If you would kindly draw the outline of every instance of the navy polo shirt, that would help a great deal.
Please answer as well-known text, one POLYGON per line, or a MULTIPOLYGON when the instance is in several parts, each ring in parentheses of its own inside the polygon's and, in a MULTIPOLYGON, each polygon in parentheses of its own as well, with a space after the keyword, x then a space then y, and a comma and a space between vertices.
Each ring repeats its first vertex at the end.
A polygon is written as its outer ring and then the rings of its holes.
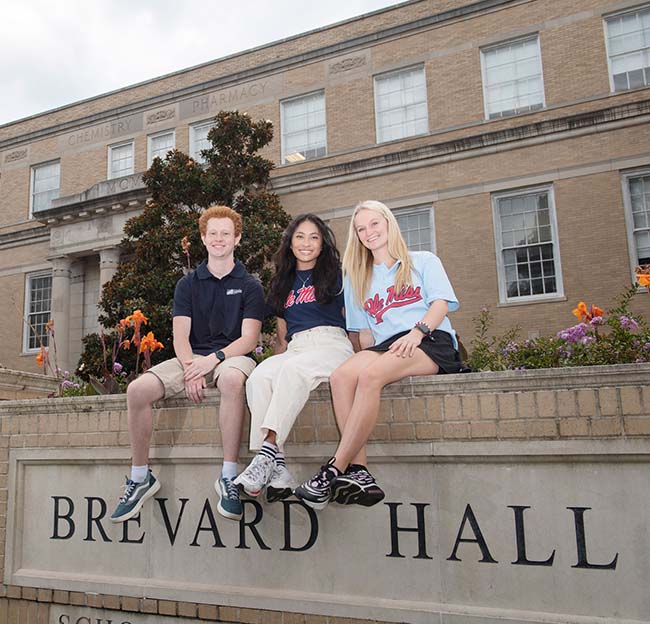
POLYGON ((257 279, 248 273, 240 261, 236 261, 232 271, 220 279, 212 275, 207 267, 207 261, 203 261, 196 269, 180 279, 176 286, 173 305, 173 316, 186 316, 192 319, 189 341, 193 352, 200 355, 207 355, 223 348, 241 337, 241 327, 243 319, 252 319, 262 321, 264 316, 264 298, 262 286, 257 279))

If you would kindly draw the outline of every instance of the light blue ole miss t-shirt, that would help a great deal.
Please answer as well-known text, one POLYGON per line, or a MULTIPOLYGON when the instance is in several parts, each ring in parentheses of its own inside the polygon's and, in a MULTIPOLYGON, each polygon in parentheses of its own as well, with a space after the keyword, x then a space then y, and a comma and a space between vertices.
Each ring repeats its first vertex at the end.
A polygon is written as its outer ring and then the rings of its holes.
MULTIPOLYGON (((459 303, 447 275, 439 258, 431 252, 423 251, 409 252, 413 268, 411 285, 404 287, 400 292, 396 292, 394 284, 400 261, 396 262, 389 270, 384 264, 374 265, 370 287, 361 308, 355 303, 353 291, 348 277, 346 276, 344 286, 346 324, 349 331, 371 330, 376 345, 399 333, 413 328, 416 322, 421 321, 431 304, 436 300, 447 300, 449 312, 457 310, 459 303)), ((437 328, 450 334, 457 349, 457 343, 455 333, 446 315, 437 328)))

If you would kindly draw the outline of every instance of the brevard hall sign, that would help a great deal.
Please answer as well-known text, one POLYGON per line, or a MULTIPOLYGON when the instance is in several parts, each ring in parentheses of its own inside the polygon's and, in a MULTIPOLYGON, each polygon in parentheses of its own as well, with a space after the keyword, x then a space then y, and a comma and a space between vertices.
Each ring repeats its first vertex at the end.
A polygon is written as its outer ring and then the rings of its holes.
MULTIPOLYGON (((0 403, 1 436, 6 437, 7 511, 4 577, 5 587, 42 588, 60 593, 49 614, 49 623, 79 624, 151 624, 181 613, 156 611, 156 604, 193 604, 228 613, 226 621, 238 621, 234 608, 393 622, 457 624, 603 624, 649 622, 650 534, 650 445, 646 385, 630 386, 627 381, 650 375, 648 364, 608 377, 609 387, 596 387, 596 373, 529 373, 515 380, 532 388, 560 383, 577 388, 513 391, 508 374, 501 375, 502 392, 494 391, 492 377, 473 376, 474 395, 457 380, 411 380, 387 387, 378 432, 387 431, 387 438, 369 446, 372 469, 388 495, 373 508, 332 505, 317 513, 293 499, 267 505, 263 500, 245 500, 245 517, 237 523, 219 516, 213 486, 221 454, 215 416, 219 395, 213 392, 199 408, 180 401, 166 403, 157 411, 153 467, 163 487, 135 518, 121 525, 109 522, 130 462, 124 397, 0 403), (496 435, 489 437, 479 425, 494 422, 496 435), (460 437, 459 432, 480 431, 484 438, 460 437), (100 605, 90 599, 98 594, 105 597, 100 605), (77 602, 65 603, 69 591, 77 602)), ((291 441, 287 448, 292 470, 299 479, 310 474, 335 444, 327 389, 317 390, 295 426, 321 442, 291 441)))

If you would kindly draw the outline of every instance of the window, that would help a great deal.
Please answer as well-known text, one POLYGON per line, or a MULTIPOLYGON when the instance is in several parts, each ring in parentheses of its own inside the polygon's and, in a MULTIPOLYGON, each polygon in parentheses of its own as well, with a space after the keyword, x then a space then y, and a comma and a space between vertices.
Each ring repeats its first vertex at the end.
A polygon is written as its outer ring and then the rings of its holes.
POLYGON ((24 339, 24 351, 39 350, 41 345, 48 346, 48 337, 45 326, 51 317, 51 302, 52 280, 51 273, 39 273, 26 276, 25 317, 31 326, 26 328, 24 339))
POLYGON ((434 251, 433 238, 432 210, 428 207, 421 208, 411 208, 400 210, 395 210, 394 215, 398 223, 409 250, 414 251, 434 251))
POLYGON ((134 143, 130 142, 108 147, 108 179, 111 179, 133 174, 134 172, 134 143))
POLYGON ((31 190, 30 215, 51 208, 51 201, 59 197, 60 177, 60 162, 57 161, 34 166, 31 171, 31 190))
POLYGON ((630 244, 632 268, 641 265, 650 264, 650 171, 628 174, 623 177, 626 214, 630 244))
POLYGON ((325 156, 327 152, 325 102, 325 97, 323 91, 313 94, 302 96, 281 102, 282 146, 282 163, 293 163, 325 156))
POLYGON ((613 91, 621 91, 650 85, 650 7, 645 7, 638 10, 610 17, 605 20, 607 45, 609 61, 611 86, 613 91))
POLYGON ((210 148, 211 144, 207 137, 209 131, 214 125, 214 121, 204 122, 190 126, 190 156, 197 162, 204 165, 205 161, 201 154, 201 151, 210 148))
POLYGON ((499 277, 500 298, 501 302, 543 297, 562 294, 562 289, 553 197, 551 188, 529 190, 518 193, 495 195, 493 204, 498 258, 497 262, 499 277))
POLYGON ((482 50, 481 54, 483 75, 485 114, 487 119, 513 115, 542 108, 544 104, 544 95, 541 57, 538 36, 510 42, 482 50))
POLYGON ((426 85, 424 67, 401 70, 375 77, 375 102, 377 137, 377 143, 428 133, 428 119, 426 85))
POLYGON ((175 132, 172 130, 148 136, 148 166, 150 166, 156 156, 157 157, 164 159, 168 151, 174 149, 175 145, 175 132))

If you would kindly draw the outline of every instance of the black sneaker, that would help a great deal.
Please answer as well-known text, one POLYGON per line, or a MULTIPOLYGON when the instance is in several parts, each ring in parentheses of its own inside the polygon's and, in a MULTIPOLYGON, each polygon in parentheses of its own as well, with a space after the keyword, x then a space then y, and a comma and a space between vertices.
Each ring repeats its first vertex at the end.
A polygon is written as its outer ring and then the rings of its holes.
POLYGON ((295 496, 305 504, 314 509, 319 510, 323 510, 331 498, 332 492, 332 487, 337 478, 341 476, 340 471, 333 466, 334 457, 327 464, 323 465, 318 473, 298 487, 294 491, 295 496))
POLYGON ((357 504, 369 507, 375 505, 385 498, 385 494, 365 466, 358 464, 350 464, 344 474, 338 477, 332 487, 332 495, 331 500, 344 505, 357 504))

